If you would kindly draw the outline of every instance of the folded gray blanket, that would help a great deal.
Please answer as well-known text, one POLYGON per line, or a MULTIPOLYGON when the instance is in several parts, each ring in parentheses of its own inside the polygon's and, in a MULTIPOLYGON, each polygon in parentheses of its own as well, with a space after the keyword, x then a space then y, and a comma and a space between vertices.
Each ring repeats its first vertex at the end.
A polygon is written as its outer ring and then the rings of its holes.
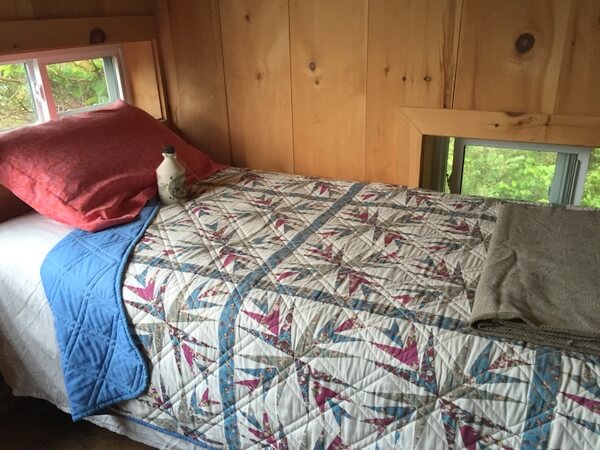
POLYGON ((501 208, 492 238, 483 272, 477 288, 472 311, 471 325, 482 334, 523 341, 600 356, 600 211, 580 210, 518 204, 505 204, 501 208))

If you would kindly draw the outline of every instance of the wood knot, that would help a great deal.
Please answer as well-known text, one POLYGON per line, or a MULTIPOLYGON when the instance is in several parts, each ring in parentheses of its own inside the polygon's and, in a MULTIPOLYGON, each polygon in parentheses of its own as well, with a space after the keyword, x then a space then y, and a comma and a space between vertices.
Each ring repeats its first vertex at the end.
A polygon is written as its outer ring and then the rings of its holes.
POLYGON ((384 70, 385 76, 387 76, 389 74, 390 70, 390 68, 389 67, 385 67, 384 70))
POLYGON ((526 32, 519 35, 515 42, 515 48, 518 53, 523 54, 527 53, 534 47, 535 43, 535 38, 533 34, 526 32))
POLYGON ((311 71, 315 71, 316 69, 316 63, 313 61, 312 60, 309 64, 309 68, 311 71))
POLYGON ((402 77, 402 81, 405 82, 406 82, 407 78, 405 75, 403 76, 402 77))
POLYGON ((89 42, 91 44, 95 44, 104 43, 106 40, 106 35, 103 29, 99 28, 95 28, 90 31, 89 42))
POLYGON ((518 121, 517 121, 516 125, 521 127, 529 124, 533 121, 533 118, 530 116, 523 119, 521 119, 518 121))
POLYGON ((250 23, 250 17, 249 13, 246 13, 244 17, 247 22, 250 23))
POLYGON ((497 128, 500 126, 498 123, 494 123, 493 125, 496 129, 497 128))
POLYGON ((424 78, 424 81, 429 83, 430 82, 432 81, 432 77, 428 75, 427 74, 424 78))
POLYGON ((259 71, 257 71, 255 75, 256 80, 258 80, 258 81, 262 80, 263 76, 263 74, 259 71))
POLYGON ((318 80, 319 79, 315 80, 315 85, 318 86, 320 85, 320 81, 318 80))

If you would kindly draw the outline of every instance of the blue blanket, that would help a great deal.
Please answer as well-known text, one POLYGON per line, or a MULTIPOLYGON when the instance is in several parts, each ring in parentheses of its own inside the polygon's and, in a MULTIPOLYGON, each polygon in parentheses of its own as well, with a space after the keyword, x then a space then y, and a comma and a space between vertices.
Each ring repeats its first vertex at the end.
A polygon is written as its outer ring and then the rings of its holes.
POLYGON ((122 301, 121 282, 129 255, 158 209, 157 202, 154 201, 143 209, 135 221, 99 232, 91 233, 79 230, 73 231, 54 247, 45 259, 41 269, 43 285, 53 313, 63 372, 73 420, 77 420, 99 412, 111 404, 136 397, 145 390, 148 382, 148 373, 145 361, 135 343, 130 330, 122 301))

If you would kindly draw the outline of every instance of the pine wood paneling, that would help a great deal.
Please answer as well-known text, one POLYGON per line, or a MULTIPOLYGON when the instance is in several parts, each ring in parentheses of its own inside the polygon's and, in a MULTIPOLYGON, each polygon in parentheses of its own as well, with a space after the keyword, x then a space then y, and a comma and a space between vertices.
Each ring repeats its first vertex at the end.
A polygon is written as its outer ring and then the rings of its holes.
POLYGON ((170 98, 177 97, 172 106, 173 123, 187 140, 211 156, 216 162, 230 164, 230 150, 226 100, 221 43, 221 35, 217 1, 185 1, 171 0, 161 7, 161 13, 169 16, 173 61, 166 60, 164 64, 175 64, 177 81, 169 87, 176 87, 177 92, 168 91, 170 98))
POLYGON ((159 77, 157 76, 153 45, 152 41, 142 41, 140 42, 126 43, 122 47, 125 63, 125 69, 131 91, 130 93, 133 104, 147 112, 157 119, 161 119, 165 117, 163 113, 161 102, 159 84, 159 77))
POLYGON ((562 114, 600 115, 600 0, 575 0, 572 4, 568 33, 566 39, 555 112, 562 114))
POLYGON ((451 107, 462 0, 380 0, 369 2, 368 82, 367 87, 366 166, 366 178, 393 183, 405 179, 410 165, 410 156, 405 148, 400 148, 399 119, 394 112, 398 106, 451 107))
POLYGON ((571 0, 478 0, 464 0, 454 102, 454 108, 503 111, 553 112, 554 108, 571 0), (536 39, 530 51, 518 52, 516 44, 518 37, 528 32, 536 39))
POLYGON ((0 20, 54 19, 59 18, 91 17, 137 15, 153 15, 155 10, 155 0, 1 0, 0 5, 0 20))
POLYGON ((175 122, 195 145, 216 147, 209 152, 223 163, 229 151, 226 137, 231 129, 235 164, 337 178, 361 179, 418 185, 420 166, 420 126, 430 118, 434 123, 449 120, 454 134, 477 137, 492 136, 545 142, 551 140, 574 144, 593 141, 600 111, 598 55, 600 3, 594 0, 214 0, 158 0, 158 14, 167 85, 175 122), (535 41, 530 51, 519 52, 515 44, 519 36, 529 32, 535 41), (418 124, 401 109, 406 108, 420 109, 418 124), (449 109, 468 109, 451 116, 443 115, 449 109), (164 20, 164 5, 174 13, 164 20), (503 111, 528 114, 507 116, 503 111))
MULTIPOLYGON (((398 133, 400 137, 399 144, 399 148, 403 155, 402 158, 397 158, 396 163, 396 169, 397 173, 401 174, 401 181, 395 181, 399 183, 412 187, 418 187, 420 182, 422 146, 423 138, 423 134, 411 119, 413 119, 405 113, 402 108, 397 108, 395 115, 398 125, 398 133)), ((445 111, 441 109, 434 109, 437 111, 445 111)))
POLYGON ((294 168, 299 173, 336 178, 364 179, 364 160, 367 36, 367 2, 362 0, 291 0, 290 5, 290 40, 292 63, 292 85, 294 140, 294 168))
MULTIPOLYGON (((408 131, 404 135, 404 145, 410 148, 411 154, 420 156, 422 135, 474 137, 484 139, 585 146, 590 147, 600 147, 600 117, 569 116, 552 114, 523 113, 519 114, 500 112, 468 111, 431 108, 418 108, 404 107, 398 109, 399 116, 403 116, 408 131)), ((408 183, 415 186, 418 181, 418 165, 412 167, 408 183)))
POLYGON ((2 0, 0 3, 0 20, 21 20, 34 19, 35 17, 32 5, 30 1, 16 0, 2 0))
POLYGON ((233 164, 268 170, 293 172, 293 154, 291 104, 289 41, 288 0, 222 0, 220 4, 223 49, 228 105, 228 112, 233 164))
POLYGON ((0 22, 0 53, 13 53, 17 52, 82 46, 89 45, 90 31, 95 28, 102 28, 106 34, 106 43, 117 43, 144 40, 150 40, 156 37, 156 29, 154 16, 128 16, 116 17, 50 19, 36 20, 27 20, 0 22))
POLYGON ((158 65, 164 88, 164 97, 165 101, 164 110, 170 126, 175 128, 174 112, 177 108, 179 97, 177 70, 173 47, 171 27, 171 20, 169 12, 168 0, 157 0, 156 5, 156 21, 158 29, 157 55, 159 63, 158 65))

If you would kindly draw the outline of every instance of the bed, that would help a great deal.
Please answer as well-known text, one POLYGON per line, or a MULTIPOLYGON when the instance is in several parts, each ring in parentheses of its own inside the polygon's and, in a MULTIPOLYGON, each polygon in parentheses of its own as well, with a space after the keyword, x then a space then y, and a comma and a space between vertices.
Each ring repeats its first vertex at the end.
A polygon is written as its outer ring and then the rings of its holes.
MULTIPOLYGON (((154 209, 127 259, 119 289, 133 336, 148 369, 148 384, 139 396, 109 406, 86 419, 159 448, 396 449, 469 449, 598 448, 600 430, 600 361, 595 357, 479 336, 468 325, 472 304, 499 208, 498 201, 424 191, 390 185, 354 183, 225 167, 194 184, 192 198, 184 204, 154 209)), ((47 252, 73 229, 34 213, 0 224, 0 322, 3 344, 0 367, 16 394, 43 398, 70 412, 51 315, 38 273, 47 252)))

